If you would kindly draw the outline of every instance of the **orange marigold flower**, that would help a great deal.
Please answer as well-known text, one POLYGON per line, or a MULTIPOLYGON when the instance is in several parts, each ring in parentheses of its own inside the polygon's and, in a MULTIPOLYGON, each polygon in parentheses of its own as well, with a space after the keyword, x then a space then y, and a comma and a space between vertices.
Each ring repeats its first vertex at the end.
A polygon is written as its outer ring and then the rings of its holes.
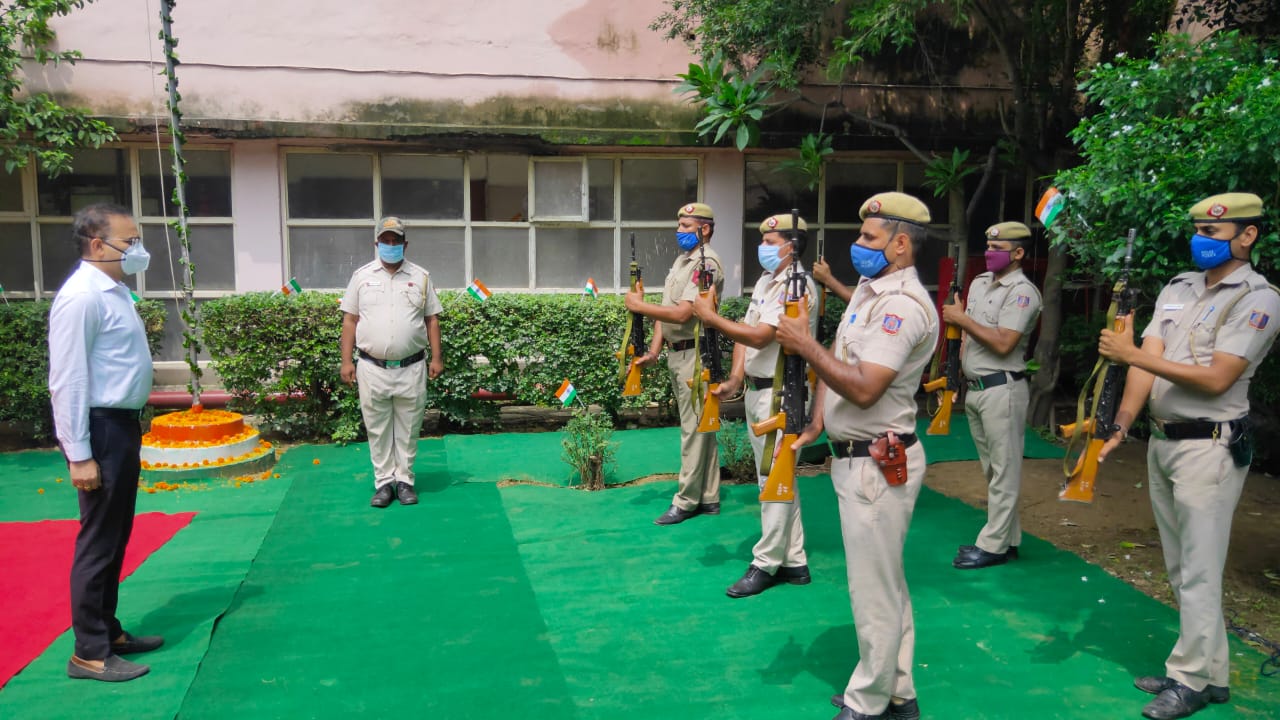
POLYGON ((315 458, 317 459, 313 459, 313 465, 319 465, 321 461, 319 460, 321 459, 315 458))
POLYGON ((43 488, 38 488, 37 492, 42 495, 45 492, 43 488))

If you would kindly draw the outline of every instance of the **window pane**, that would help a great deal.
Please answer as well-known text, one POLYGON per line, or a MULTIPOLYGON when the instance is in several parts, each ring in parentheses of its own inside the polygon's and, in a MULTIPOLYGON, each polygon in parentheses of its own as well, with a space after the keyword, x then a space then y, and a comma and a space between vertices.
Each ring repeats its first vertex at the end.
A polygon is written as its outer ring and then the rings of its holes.
MULTIPOLYGON (((183 334, 185 325, 180 313, 178 300, 162 300, 166 313, 164 328, 164 333, 161 340, 161 345, 155 356, 156 361, 181 361, 187 359, 186 351, 183 346, 183 334)), ((198 360, 211 360, 207 347, 202 349, 198 356, 198 360)), ((195 302, 197 309, 206 301, 199 300, 195 302)))
POLYGON ((539 228, 536 237, 536 288, 582 288, 588 277, 593 278, 599 287, 612 287, 613 243, 613 230, 608 228, 589 229, 583 228, 539 228))
POLYGON ((464 233, 462 228, 441 228, 437 227, 421 228, 410 227, 406 229, 408 246, 406 250, 406 258, 426 269, 430 274, 431 280, 437 291, 448 288, 464 288, 470 282, 465 277, 464 233))
POLYGON ((670 221, 674 226, 678 209, 687 203, 695 201, 698 196, 698 162, 693 159, 630 159, 622 161, 622 221, 670 221))
MULTIPOLYGON (((234 254, 232 228, 228 226, 201 226, 189 227, 192 261, 195 268, 195 289, 200 290, 235 290, 234 254)), ((183 288, 183 269, 178 259, 182 256, 176 231, 161 224, 151 224, 144 227, 145 246, 152 257, 146 276, 146 292, 165 292, 183 288)))
POLYGON ((471 221, 501 221, 522 222, 528 220, 528 156, 476 155, 471 158, 471 221))
POLYGON ((304 289, 346 288, 354 269, 376 258, 371 228, 333 227, 328 228, 308 227, 293 227, 288 230, 289 236, 290 276, 296 277, 304 289))
POLYGON ((294 218, 357 218, 373 220, 372 157, 363 155, 313 154, 294 153, 286 155, 289 217, 294 218))
POLYGON ((623 230, 619 256, 620 282, 629 289, 629 269, 631 258, 630 234, 634 232, 636 240, 636 255, 647 292, 661 292, 665 277, 680 252, 675 236, 674 227, 659 229, 649 229, 623 230))
POLYGON ((827 166, 825 181, 825 223, 860 223, 859 208, 868 198, 877 193, 896 190, 897 186, 897 163, 832 163, 827 166))
POLYGON ((528 230, 521 228, 474 227, 472 233, 473 275, 490 288, 529 288, 528 258, 528 230))
POLYGON ((21 176, 21 170, 16 170, 14 174, 5 173, 0 166, 0 212, 23 212, 23 200, 21 176))
POLYGON ((383 214, 418 219, 463 219, 463 158, 457 157, 386 155, 381 160, 383 214))
MULTIPOLYGON (((56 292, 67 278, 75 271, 79 264, 80 253, 78 245, 72 241, 69 223, 41 223, 39 227, 40 233, 40 246, 42 290, 46 292, 56 292)), ((124 282, 130 289, 137 290, 137 276, 129 275, 124 277, 124 282)))
POLYGON ((99 149, 78 151, 73 160, 73 169, 53 179, 42 173, 38 176, 39 214, 49 216, 69 216, 88 205, 105 202, 131 207, 130 175, 127 153, 121 149, 99 149))
MULTIPOLYGON (((232 216, 231 197, 230 152, 221 150, 189 150, 184 152, 186 162, 185 169, 188 179, 186 194, 189 215, 193 217, 228 217, 232 216)), ((162 216, 162 206, 169 217, 175 217, 178 211, 172 200, 174 184, 172 169, 172 153, 167 151, 159 155, 153 151, 139 151, 140 168, 141 214, 145 216, 162 216)))
POLYGON ((34 290, 34 268, 30 225, 26 223, 19 224, 0 224, 0 257, 6 259, 0 265, 0 286, 7 292, 34 290))
POLYGON ((903 192, 914 196, 924 202, 929 209, 931 217, 931 224, 945 224, 949 223, 948 199, 945 195, 941 197, 936 196, 932 187, 924 187, 925 178, 923 165, 917 164, 906 164, 904 168, 903 183, 903 192))
POLYGON ((582 218, 582 183, 583 165, 581 160, 563 161, 547 161, 534 159, 534 189, 535 197, 534 210, 536 218, 582 218))
POLYGON ((798 208, 803 219, 816 224, 817 218, 817 193, 804 188, 804 179, 793 172, 787 172, 779 169, 779 161, 748 161, 746 165, 744 202, 745 218, 748 224, 757 224, 765 218, 778 213, 787 213, 793 208, 798 208))
POLYGON ((614 221, 614 161, 610 159, 593 159, 588 161, 589 191, 589 219, 593 221, 614 221))

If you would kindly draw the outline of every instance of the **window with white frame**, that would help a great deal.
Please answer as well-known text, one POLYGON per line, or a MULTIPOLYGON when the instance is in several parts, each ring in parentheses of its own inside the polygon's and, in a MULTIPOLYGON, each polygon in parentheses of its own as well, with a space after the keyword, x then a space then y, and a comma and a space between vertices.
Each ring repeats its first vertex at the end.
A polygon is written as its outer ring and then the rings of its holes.
POLYGON ((354 269, 374 259, 373 228, 377 218, 394 214, 406 223, 407 257, 429 269, 438 288, 463 288, 475 277, 494 290, 579 292, 589 276, 602 288, 619 289, 626 281, 626 269, 630 261, 630 233, 637 233, 637 254, 643 264, 667 268, 674 255, 672 236, 677 208, 699 196, 701 166, 698 159, 599 155, 544 157, 508 154, 429 155, 370 151, 337 153, 306 149, 284 150, 288 268, 305 288, 344 288, 354 269))
MULTIPOLYGON (((126 285, 144 297, 163 300, 169 310, 161 359, 181 358, 181 320, 176 310, 175 291, 182 287, 183 273, 176 234, 165 222, 174 218, 172 159, 167 148, 158 153, 155 146, 137 145, 77 151, 72 159, 72 170, 54 178, 38 170, 33 159, 27 167, 11 174, 0 171, 0 249, 7 261, 0 264, 0 284, 8 296, 50 299, 78 264, 79 250, 69 231, 74 214, 87 205, 107 201, 130 209, 139 223, 145 246, 153 258, 145 274, 126 278, 126 285)), ((196 273, 196 298, 203 299, 224 295, 236 290, 232 224, 230 151, 216 148, 192 148, 185 151, 191 256, 196 273)))
POLYGON ((936 198, 931 189, 923 187, 923 164, 898 159, 852 158, 830 161, 824 165, 821 181, 817 189, 808 189, 804 180, 783 165, 784 158, 753 154, 746 159, 744 190, 744 245, 745 287, 750 288, 763 271, 758 262, 759 224, 765 217, 798 209, 808 228, 808 246, 801 260, 811 268, 820 243, 834 275, 847 284, 855 283, 859 277, 853 269, 848 249, 858 236, 861 223, 858 213, 862 203, 876 193, 890 191, 906 192, 919 198, 929 207, 932 220, 930 240, 915 263, 925 285, 936 283, 938 259, 946 256, 945 235, 948 223, 947 198, 936 198))

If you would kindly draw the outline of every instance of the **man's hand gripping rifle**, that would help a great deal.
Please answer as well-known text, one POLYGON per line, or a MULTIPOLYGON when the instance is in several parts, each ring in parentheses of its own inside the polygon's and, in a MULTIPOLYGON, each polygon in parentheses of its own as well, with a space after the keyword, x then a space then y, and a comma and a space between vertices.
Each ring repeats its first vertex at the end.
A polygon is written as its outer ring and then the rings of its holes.
MULTIPOLYGON (((615 355, 619 360, 619 382, 623 384, 622 397, 638 396, 642 393, 641 368, 636 361, 647 353, 644 326, 644 316, 636 312, 628 312, 625 328, 620 349, 615 355)), ((630 290, 643 292, 642 274, 636 258, 635 233, 630 233, 631 250, 630 275, 630 290)))
MULTIPOLYGON (((760 474, 768 476, 758 499, 762 502, 792 502, 795 498, 795 479, 796 451, 791 448, 807 424, 806 407, 808 380, 804 357, 783 350, 779 353, 775 373, 770 417, 752 425, 751 430, 757 436, 768 434, 761 459, 760 474)), ((789 269, 784 313, 789 317, 799 317, 801 303, 806 301, 807 288, 806 275, 801 264, 796 235, 798 224, 798 211, 793 209, 791 242, 792 260, 789 269)))
MULTIPOLYGON (((1064 472, 1066 480, 1059 494, 1059 500, 1092 503, 1099 462, 1099 453, 1104 445, 1119 429, 1114 420, 1122 392, 1126 371, 1126 367, 1100 357, 1078 398, 1076 422, 1060 427, 1063 437, 1068 439, 1067 453, 1064 458, 1064 472), (1092 405, 1087 420, 1084 412, 1092 382, 1092 405), (1074 467, 1070 464, 1074 456, 1074 467)), ((1128 234, 1123 271, 1114 286, 1112 302, 1107 315, 1108 323, 1117 331, 1123 331, 1126 322, 1131 322, 1136 292, 1128 286, 1129 276, 1136 230, 1131 228, 1128 234)))

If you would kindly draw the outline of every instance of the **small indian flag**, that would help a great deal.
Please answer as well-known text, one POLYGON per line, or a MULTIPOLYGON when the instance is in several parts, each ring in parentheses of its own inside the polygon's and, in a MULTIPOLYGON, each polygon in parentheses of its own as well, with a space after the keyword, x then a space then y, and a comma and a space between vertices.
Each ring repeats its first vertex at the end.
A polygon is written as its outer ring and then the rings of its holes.
POLYGON ((593 279, 589 277, 586 282, 584 288, 584 294, 588 294, 593 298, 597 297, 599 293, 599 289, 593 279))
POLYGON ((569 406, 577 397, 577 391, 570 381, 566 378, 555 394, 565 407, 569 406))
POLYGON ((492 293, 479 279, 475 279, 467 288, 468 293, 478 300, 482 302, 489 298, 492 293))
POLYGON ((132 300, 135 304, 141 301, 141 298, 135 292, 131 290, 130 295, 132 300))
POLYGON ((285 295, 297 294, 303 292, 300 284, 294 276, 286 284, 281 287, 279 292, 285 295))
POLYGON ((1050 227, 1062 210, 1065 204, 1065 198, 1057 188, 1050 187, 1041 198, 1038 203, 1035 211, 1038 218, 1045 227, 1050 227))

